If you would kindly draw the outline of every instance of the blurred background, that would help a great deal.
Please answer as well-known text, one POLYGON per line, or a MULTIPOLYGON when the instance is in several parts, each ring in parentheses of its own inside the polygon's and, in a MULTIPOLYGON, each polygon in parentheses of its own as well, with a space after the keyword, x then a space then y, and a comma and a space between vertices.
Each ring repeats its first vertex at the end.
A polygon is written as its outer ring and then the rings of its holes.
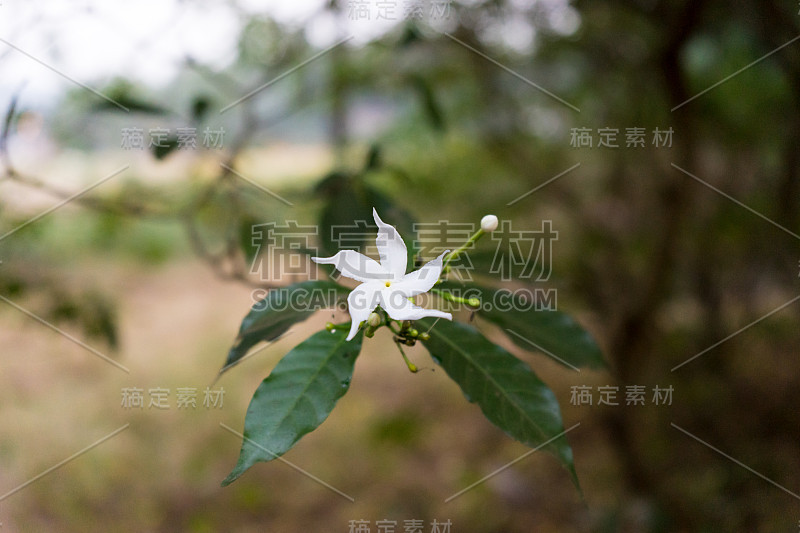
MULTIPOLYGON (((355 521, 394 520, 398 531, 418 520, 426 533, 449 519, 451 532, 644 531, 795 531, 800 517, 800 361, 797 356, 800 216, 800 15, 794 2, 494 0, 412 1, 183 1, 5 0, 0 4, 0 351, 0 531, 351 531, 355 521), (522 229, 537 230, 548 219, 558 234, 546 287, 558 289, 558 308, 571 314, 597 338, 610 365, 607 372, 572 372, 539 355, 526 354, 488 328, 485 333, 531 364, 559 399, 574 453, 583 499, 554 458, 537 452, 448 503, 447 498, 528 451, 492 426, 441 371, 409 374, 387 335, 377 335, 359 359, 351 389, 323 425, 300 442, 285 458, 353 498, 353 503, 279 461, 257 465, 229 488, 218 485, 237 460, 241 440, 219 424, 241 431, 250 395, 284 353, 332 318, 324 311, 214 381, 256 289, 297 279, 266 280, 255 271, 254 224, 316 224, 322 211, 347 218, 353 196, 386 204, 385 220, 476 222, 490 212, 522 229), (626 405, 627 387, 644 387, 645 405, 626 405), (602 387, 617 387, 616 406, 599 402, 602 387), (196 392, 196 406, 179 405, 179 390, 196 392), (671 388, 670 403, 653 401, 653 388, 671 388), (592 405, 574 400, 577 388, 592 391, 592 405), (164 404, 150 405, 153 389, 169 391, 164 404), (135 390, 144 391, 142 409, 125 402, 135 390)), ((420 366, 433 366, 422 346, 408 352, 420 366)), ((495 249, 481 242, 476 258, 495 249)))

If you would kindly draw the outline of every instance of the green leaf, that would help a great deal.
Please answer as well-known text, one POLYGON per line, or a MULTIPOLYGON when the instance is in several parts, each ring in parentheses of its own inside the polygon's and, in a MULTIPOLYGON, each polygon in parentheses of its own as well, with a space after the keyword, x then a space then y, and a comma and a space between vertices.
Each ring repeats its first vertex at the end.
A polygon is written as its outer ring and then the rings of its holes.
POLYGON ((158 105, 149 102, 137 95, 133 84, 124 79, 117 79, 107 88, 103 91, 111 101, 105 99, 97 102, 93 105, 93 109, 97 111, 104 111, 108 110, 119 111, 118 103, 133 112, 157 115, 165 115, 169 113, 167 109, 158 105))
POLYGON ((360 333, 350 341, 346 341, 347 329, 341 329, 333 332, 320 331, 290 351, 259 386, 252 399, 245 418, 244 439, 237 465, 223 482, 223 486, 230 484, 257 462, 267 462, 284 454, 303 436, 317 428, 328 416, 339 399, 347 392, 352 376, 355 361, 360 351, 363 337, 360 333))
POLYGON ((0 134, 0 148, 4 153, 7 148, 7 143, 11 130, 12 124, 17 113, 18 98, 19 94, 15 94, 12 98, 3 123, 3 128, 0 134))
POLYGON ((433 128, 438 131, 444 131, 446 124, 442 110, 429 83, 421 75, 411 75, 410 80, 411 84, 418 93, 425 116, 428 120, 433 128))
POLYGON ((566 440, 558 402, 553 393, 533 372, 529 366, 501 347, 492 343, 473 327, 462 323, 439 320, 432 329, 433 319, 417 320, 420 330, 430 329, 430 338, 423 342, 433 358, 459 386, 469 401, 477 403, 486 417, 494 424, 515 439, 530 447, 542 447, 557 457, 569 472, 574 483, 578 486, 571 448, 566 440))
POLYGON ((363 188, 358 178, 344 173, 335 172, 328 175, 317 187, 317 191, 322 194, 326 202, 320 214, 319 222, 320 228, 320 243, 324 252, 329 255, 333 255, 341 249, 362 250, 366 243, 366 235, 371 231, 372 219, 372 206, 367 204, 363 194, 363 188))
POLYGON ((259 223, 255 218, 245 214, 239 219, 239 243, 242 251, 248 264, 251 264, 258 254, 260 249, 260 246, 254 242, 253 227, 259 223))
POLYGON ((350 290, 330 280, 300 282, 289 286, 271 290, 265 298, 255 303, 248 314, 243 320, 236 340, 231 349, 221 372, 230 367, 242 358, 252 346, 260 342, 273 340, 284 333, 293 325, 306 319, 317 310, 336 306, 337 299, 345 296, 350 290))
POLYGON ((370 146, 365 162, 364 171, 377 170, 382 166, 382 155, 380 145, 374 144, 370 146))
POLYGON ((179 147, 179 141, 177 135, 173 134, 169 134, 166 138, 157 143, 152 145, 151 148, 153 155, 157 160, 162 160, 164 159, 179 147))
POLYGON ((204 95, 195 97, 192 103, 191 111, 192 117, 195 122, 201 122, 206 116, 208 111, 211 106, 211 99, 204 95))
POLYGON ((462 294, 480 297, 482 304, 477 316, 499 326, 516 345, 528 351, 544 353, 566 367, 602 369, 608 367, 594 338, 568 314, 557 311, 536 308, 536 303, 524 298, 521 293, 505 289, 496 289, 470 285, 461 285, 453 283, 440 284, 441 289, 460 290, 462 294))
POLYGON ((407 23, 397 43, 397 47, 401 49, 406 48, 414 44, 424 40, 424 37, 415 23, 412 21, 407 23))

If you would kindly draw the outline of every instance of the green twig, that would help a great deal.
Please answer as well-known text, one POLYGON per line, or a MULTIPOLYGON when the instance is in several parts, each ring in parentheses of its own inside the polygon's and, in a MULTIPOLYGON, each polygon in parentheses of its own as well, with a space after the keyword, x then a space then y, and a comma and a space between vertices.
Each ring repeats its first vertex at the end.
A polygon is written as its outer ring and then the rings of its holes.
POLYGON ((400 343, 396 338, 395 343, 399 350, 409 370, 413 373, 418 373, 418 367, 411 362, 406 355, 400 343))
POLYGON ((446 291, 443 291, 440 289, 433 288, 429 291, 434 294, 435 294, 445 300, 450 302, 463 304, 475 308, 479 308, 481 304, 480 299, 475 297, 471 298, 465 298, 456 296, 446 291))
POLYGON ((446 275, 450 270, 450 263, 455 260, 465 251, 479 239, 484 235, 483 229, 479 229, 476 233, 471 236, 466 242, 447 256, 444 261, 442 269, 442 275, 446 275))

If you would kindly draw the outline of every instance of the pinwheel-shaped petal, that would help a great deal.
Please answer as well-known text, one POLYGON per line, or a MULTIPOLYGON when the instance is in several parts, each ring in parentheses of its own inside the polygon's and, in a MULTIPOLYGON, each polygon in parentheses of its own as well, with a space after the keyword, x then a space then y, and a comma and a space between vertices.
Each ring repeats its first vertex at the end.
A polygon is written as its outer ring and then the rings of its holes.
POLYGON ((373 208, 374 220, 379 229, 376 242, 380 258, 380 263, 356 251, 344 250, 329 258, 311 258, 314 262, 322 264, 332 264, 343 276, 362 282, 348 296, 348 308, 352 321, 347 340, 353 339, 358 330, 361 322, 367 319, 377 306, 383 308, 392 319, 400 321, 405 320, 415 320, 427 317, 439 317, 451 320, 453 315, 441 311, 425 309, 415 305, 408 299, 429 291, 439 279, 443 265, 443 258, 450 250, 445 252, 416 271, 406 274, 407 262, 407 248, 396 229, 392 226, 384 223, 373 208))

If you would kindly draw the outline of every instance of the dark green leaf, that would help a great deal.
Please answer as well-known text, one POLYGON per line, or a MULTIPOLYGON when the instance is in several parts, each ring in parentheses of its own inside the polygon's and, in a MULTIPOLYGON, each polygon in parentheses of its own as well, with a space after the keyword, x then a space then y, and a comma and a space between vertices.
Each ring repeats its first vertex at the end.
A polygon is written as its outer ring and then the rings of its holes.
POLYGON ((349 249, 362 250, 366 242, 366 235, 372 232, 373 219, 372 214, 372 206, 366 204, 361 184, 357 178, 346 174, 334 173, 324 179, 317 188, 324 195, 326 203, 321 212, 319 221, 320 227, 320 241, 323 251, 328 255, 333 255, 341 249, 349 249))
POLYGON ((199 122, 203 120, 207 113, 211 105, 211 101, 208 97, 204 96, 199 96, 194 99, 192 106, 192 116, 194 121, 199 122))
POLYGON ((3 128, 0 134, 0 151, 5 152, 7 149, 7 143, 11 130, 12 124, 16 115, 19 95, 15 94, 12 98, 3 123, 3 128))
POLYGON ((116 350, 118 346, 118 329, 115 316, 115 310, 111 302, 105 295, 95 292, 83 293, 79 295, 59 290, 50 290, 50 299, 52 306, 45 314, 52 322, 64 322, 82 326, 84 332, 87 337, 101 339, 107 342, 110 348, 116 350))
POLYGON ((161 140, 156 144, 153 144, 151 148, 154 156, 157 160, 162 160, 178 148, 179 144, 178 138, 175 134, 170 134, 165 139, 161 140))
MULTIPOLYGON (((430 331, 430 339, 424 343, 435 362, 443 367, 447 373, 459 386, 469 401, 477 403, 486 417, 495 425, 517 440, 530 447, 541 446, 555 455, 570 473, 574 483, 578 485, 571 449, 563 433, 564 429, 557 400, 552 392, 533 372, 528 365, 518 359, 501 347, 490 342, 473 327, 462 323, 440 320, 430 331)), ((433 318, 418 321, 420 331, 428 329, 434 324, 433 318)))
POLYGON ((247 215, 243 215, 239 222, 239 240, 242 251, 248 264, 252 264, 253 261, 259 253, 260 247, 258 243, 254 243, 254 236, 253 227, 258 224, 258 221, 254 218, 247 215))
POLYGON ((368 151, 367 156, 365 162, 364 171, 375 170, 381 167, 382 163, 380 146, 376 144, 373 144, 368 151))
POLYGON ((93 106, 94 109, 100 111, 111 110, 118 111, 120 105, 134 112, 158 115, 165 115, 169 112, 164 108, 146 101, 142 98, 136 95, 134 87, 131 83, 125 80, 116 80, 110 87, 104 90, 104 94, 108 96, 109 100, 104 99, 96 102, 93 106))
POLYGON ((422 34, 415 23, 409 22, 405 26, 397 44, 399 49, 405 48, 410 46, 423 40, 424 38, 422 34))
POLYGON ((558 311, 545 309, 544 301, 536 301, 536 294, 524 289, 515 291, 449 283, 439 286, 443 289, 468 291, 470 296, 480 297, 482 304, 478 316, 500 327, 517 346, 529 351, 543 353, 567 367, 603 369, 607 367, 601 351, 593 337, 569 315, 558 311), (534 298, 528 298, 533 293, 534 298))
POLYGON ((414 74, 411 78, 411 82, 418 94, 425 115, 433 128, 442 132, 445 128, 445 122, 444 115, 432 89, 427 81, 422 77, 414 74))
POLYGON ((257 389, 251 401, 245 418, 244 439, 237 465, 223 482, 223 486, 230 484, 257 462, 266 462, 281 456, 291 448, 301 437, 317 428, 328 416, 339 399, 347 392, 352 376, 355 361, 361 349, 362 337, 360 333, 350 341, 346 341, 347 329, 342 329, 334 332, 320 331, 297 346, 286 355, 257 389))
POLYGON ((254 304, 247 316, 243 319, 237 338, 229 353, 222 370, 229 368, 243 357, 251 347, 260 342, 273 340, 285 332, 293 325, 306 319, 317 310, 334 307, 338 298, 344 297, 350 290, 331 281, 305 281, 285 287, 271 290, 264 299, 254 304))
POLYGON ((85 296, 85 304, 86 308, 83 312, 83 316, 82 321, 84 330, 87 336, 102 339, 106 341, 111 349, 116 350, 119 342, 118 331, 115 309, 111 301, 105 296, 99 293, 90 293, 85 296))

